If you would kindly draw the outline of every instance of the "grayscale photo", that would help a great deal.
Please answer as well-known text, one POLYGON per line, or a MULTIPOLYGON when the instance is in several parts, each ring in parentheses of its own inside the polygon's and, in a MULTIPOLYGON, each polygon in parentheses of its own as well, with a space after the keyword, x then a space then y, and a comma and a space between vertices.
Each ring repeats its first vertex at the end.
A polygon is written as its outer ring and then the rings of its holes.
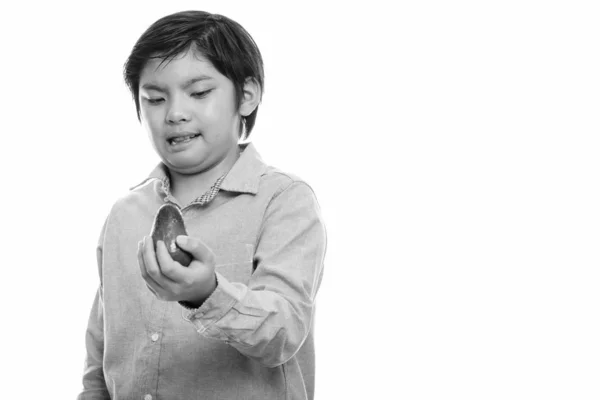
POLYGON ((600 319, 600 115, 600 6, 591 1, 310 1, 298 2, 189 0, 80 2, 35 0, 0 4, 4 119, 3 132, 2 258, 5 288, 1 291, 3 399, 140 400, 328 400, 332 399, 437 400, 600 400, 600 319))

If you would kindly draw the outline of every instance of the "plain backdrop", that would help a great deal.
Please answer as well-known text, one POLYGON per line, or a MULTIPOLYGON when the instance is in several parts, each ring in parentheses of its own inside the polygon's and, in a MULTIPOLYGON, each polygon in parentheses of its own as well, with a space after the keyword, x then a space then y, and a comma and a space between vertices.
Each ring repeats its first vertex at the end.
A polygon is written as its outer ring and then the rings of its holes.
POLYGON ((95 248, 101 226, 114 201, 147 176, 158 160, 136 118, 134 105, 122 79, 122 66, 138 36, 156 19, 178 10, 199 9, 224 14, 241 23, 253 35, 263 54, 266 70, 266 88, 252 139, 266 162, 305 178, 317 193, 329 235, 325 274, 318 300, 316 327, 317 365, 316 399, 600 399, 599 183, 600 15, 594 1, 359 1, 353 2, 173 1, 131 1, 109 2, 25 1, 0 9, 2 143, 0 344, 3 398, 74 398, 80 389, 86 322, 98 281, 95 248))

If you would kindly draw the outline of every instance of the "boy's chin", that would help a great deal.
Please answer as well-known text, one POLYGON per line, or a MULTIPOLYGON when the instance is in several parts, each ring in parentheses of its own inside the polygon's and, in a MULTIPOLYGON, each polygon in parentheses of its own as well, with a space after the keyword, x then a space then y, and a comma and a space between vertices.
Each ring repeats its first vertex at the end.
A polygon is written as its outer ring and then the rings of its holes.
POLYGON ((200 172, 205 169, 205 159, 203 155, 197 154, 195 156, 189 155, 178 154, 176 155, 170 155, 166 157, 162 157, 162 161, 168 168, 177 172, 184 173, 195 173, 200 172))

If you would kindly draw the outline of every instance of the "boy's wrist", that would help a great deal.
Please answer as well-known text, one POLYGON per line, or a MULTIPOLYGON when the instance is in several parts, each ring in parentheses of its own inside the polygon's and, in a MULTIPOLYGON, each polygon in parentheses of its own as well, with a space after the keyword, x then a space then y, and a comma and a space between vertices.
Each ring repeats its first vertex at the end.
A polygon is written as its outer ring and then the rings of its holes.
POLYGON ((204 302, 205 301, 203 301, 199 303, 187 301, 178 301, 179 304, 183 307, 189 310, 195 310, 201 307, 204 302))
POLYGON ((216 275, 215 273, 211 287, 208 291, 208 293, 200 299, 188 300, 182 301, 178 301, 179 304, 185 308, 190 310, 194 310, 200 308, 209 297, 213 293, 217 286, 217 282, 216 275))

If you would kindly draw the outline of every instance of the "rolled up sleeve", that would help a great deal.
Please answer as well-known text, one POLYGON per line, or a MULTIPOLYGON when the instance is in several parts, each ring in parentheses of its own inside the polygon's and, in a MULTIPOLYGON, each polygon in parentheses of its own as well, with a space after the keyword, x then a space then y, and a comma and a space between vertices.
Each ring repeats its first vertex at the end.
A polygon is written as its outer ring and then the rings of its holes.
POLYGON ((256 269, 247 285, 229 281, 217 272, 217 288, 198 310, 185 314, 186 319, 193 323, 199 333, 205 336, 225 341, 242 353, 268 367, 273 367, 283 364, 295 355, 309 334, 314 314, 315 298, 322 279, 323 265, 326 249, 326 231, 317 200, 310 186, 300 181, 294 181, 272 199, 265 213, 254 256, 256 269))

